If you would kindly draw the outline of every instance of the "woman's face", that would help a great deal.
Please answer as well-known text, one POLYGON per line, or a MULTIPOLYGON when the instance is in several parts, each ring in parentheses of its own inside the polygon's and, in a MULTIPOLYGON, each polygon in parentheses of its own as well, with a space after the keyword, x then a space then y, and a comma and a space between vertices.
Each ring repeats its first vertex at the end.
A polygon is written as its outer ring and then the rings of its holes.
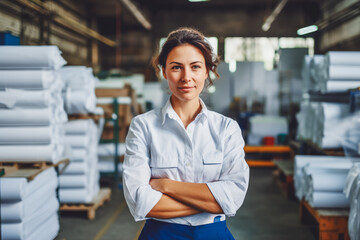
POLYGON ((190 44, 183 44, 172 49, 168 55, 166 61, 166 67, 162 69, 165 79, 167 79, 170 90, 175 98, 180 101, 187 102, 198 98, 204 86, 205 81, 208 76, 208 72, 206 68, 206 63, 203 55, 201 51, 197 48, 190 44))

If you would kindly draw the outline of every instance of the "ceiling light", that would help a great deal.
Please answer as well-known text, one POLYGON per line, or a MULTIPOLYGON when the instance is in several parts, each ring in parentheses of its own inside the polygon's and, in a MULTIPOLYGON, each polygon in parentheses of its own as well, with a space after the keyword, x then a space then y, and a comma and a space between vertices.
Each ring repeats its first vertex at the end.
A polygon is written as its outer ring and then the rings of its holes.
POLYGON ((314 32, 318 30, 318 27, 315 25, 310 25, 312 26, 308 26, 303 28, 298 29, 297 32, 298 35, 303 35, 308 34, 314 32))
POLYGON ((204 2, 209 1, 211 0, 187 0, 190 2, 204 2))

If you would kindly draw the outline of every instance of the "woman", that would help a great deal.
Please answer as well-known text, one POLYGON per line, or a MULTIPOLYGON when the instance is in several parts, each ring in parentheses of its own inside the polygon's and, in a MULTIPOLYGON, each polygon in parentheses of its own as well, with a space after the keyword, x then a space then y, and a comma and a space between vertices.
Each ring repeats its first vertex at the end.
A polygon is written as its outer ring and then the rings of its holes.
POLYGON ((170 33, 159 54, 154 60, 154 66, 158 74, 160 68, 172 94, 170 98, 162 109, 153 110, 133 118, 126 140, 126 151, 124 164, 123 181, 125 198, 130 210, 136 221, 147 220, 139 239, 208 239, 234 239, 228 229, 225 220, 226 216, 234 216, 244 200, 248 185, 249 169, 244 159, 244 142, 237 122, 220 114, 208 110, 199 96, 205 85, 211 85, 212 81, 209 76, 210 71, 217 75, 216 68, 219 61, 217 57, 212 54, 212 49, 202 34, 192 28, 181 28, 170 33))

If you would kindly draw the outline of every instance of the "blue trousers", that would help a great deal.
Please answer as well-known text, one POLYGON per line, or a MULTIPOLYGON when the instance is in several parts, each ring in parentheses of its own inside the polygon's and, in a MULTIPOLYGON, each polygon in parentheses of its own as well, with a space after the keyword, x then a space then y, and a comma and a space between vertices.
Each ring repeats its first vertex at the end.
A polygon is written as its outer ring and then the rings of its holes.
POLYGON ((204 225, 196 226, 191 226, 179 224, 169 223, 154 220, 150 219, 151 220, 147 220, 141 233, 138 240, 234 240, 234 238, 228 229, 226 223, 226 221, 222 221, 204 225))

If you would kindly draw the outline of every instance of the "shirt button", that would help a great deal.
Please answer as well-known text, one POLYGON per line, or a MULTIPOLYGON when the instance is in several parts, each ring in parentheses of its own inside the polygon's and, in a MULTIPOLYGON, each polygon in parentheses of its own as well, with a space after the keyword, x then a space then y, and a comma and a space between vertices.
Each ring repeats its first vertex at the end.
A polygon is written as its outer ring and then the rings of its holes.
POLYGON ((190 162, 186 162, 186 166, 188 167, 192 164, 190 162))

